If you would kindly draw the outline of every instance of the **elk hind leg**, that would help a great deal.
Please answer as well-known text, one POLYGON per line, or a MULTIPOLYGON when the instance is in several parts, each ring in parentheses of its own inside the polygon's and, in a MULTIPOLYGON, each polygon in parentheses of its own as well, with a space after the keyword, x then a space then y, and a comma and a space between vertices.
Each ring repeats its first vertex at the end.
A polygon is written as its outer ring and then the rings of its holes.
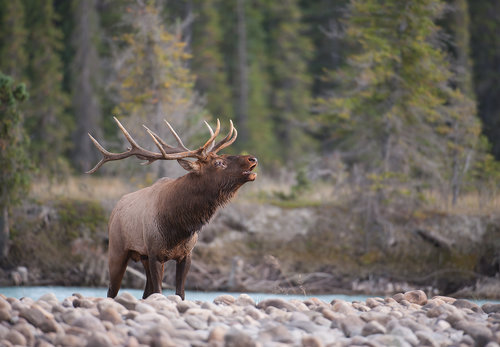
POLYGON ((107 296, 112 298, 116 297, 120 287, 123 276, 127 266, 128 261, 130 256, 128 252, 125 252, 119 255, 115 255, 111 253, 109 255, 109 269, 110 281, 107 296))

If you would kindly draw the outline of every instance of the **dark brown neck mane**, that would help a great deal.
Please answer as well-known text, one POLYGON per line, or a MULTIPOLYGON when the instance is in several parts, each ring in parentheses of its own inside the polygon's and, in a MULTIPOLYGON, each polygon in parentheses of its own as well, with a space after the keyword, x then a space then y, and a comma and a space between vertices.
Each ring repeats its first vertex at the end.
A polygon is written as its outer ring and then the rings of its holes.
POLYGON ((200 231, 203 225, 207 224, 218 208, 223 206, 231 199, 242 184, 237 183, 230 180, 217 180, 217 177, 211 177, 208 183, 208 177, 193 173, 189 173, 172 181, 167 181, 160 189, 157 217, 157 225, 168 246, 173 245, 191 236, 196 232, 200 231))

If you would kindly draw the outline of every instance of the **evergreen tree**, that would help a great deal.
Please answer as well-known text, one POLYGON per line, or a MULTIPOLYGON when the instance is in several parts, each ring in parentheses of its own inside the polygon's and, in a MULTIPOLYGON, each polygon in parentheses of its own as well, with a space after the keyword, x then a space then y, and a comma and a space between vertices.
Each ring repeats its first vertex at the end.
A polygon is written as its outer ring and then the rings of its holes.
MULTIPOLYGON (((474 149, 480 127, 475 117, 473 101, 457 89, 450 87, 452 76, 444 53, 437 45, 438 29, 434 21, 443 9, 443 4, 437 0, 412 1, 406 2, 388 1, 383 4, 373 0, 351 0, 346 38, 358 50, 347 58, 348 65, 330 76, 338 80, 342 87, 329 97, 319 100, 325 126, 329 125, 333 142, 344 151, 344 156, 348 162, 361 164, 371 173, 370 178, 379 186, 396 187, 410 178, 414 185, 411 191, 415 192, 431 183, 442 185, 447 179, 449 183, 456 167, 463 168, 466 164, 468 151, 474 149)), ((399 192, 405 194, 406 184, 399 192)))
POLYGON ((191 68, 196 77, 196 89, 206 97, 207 103, 207 109, 214 115, 224 120, 231 118, 234 113, 232 108, 231 95, 221 49, 221 44, 223 37, 220 14, 218 10, 218 0, 197 0, 193 2, 194 12, 194 18, 191 41, 191 51, 192 53, 191 68))
POLYGON ((17 105, 29 98, 23 83, 15 86, 13 80, 9 77, 0 72, 0 166, 1 168, 0 176, 0 259, 6 258, 8 250, 9 230, 8 212, 9 207, 19 202, 19 201, 29 188, 29 178, 30 162, 27 153, 28 140, 24 132, 22 117, 17 105))
POLYGON ((26 127, 31 139, 30 153, 34 161, 42 171, 51 174, 59 173, 64 167, 63 155, 69 147, 68 136, 72 126, 71 118, 64 112, 69 103, 68 95, 62 90, 63 74, 63 67, 59 53, 62 49, 62 32, 54 25, 57 18, 52 1, 24 0, 26 10, 29 42, 28 49, 29 60, 27 74, 29 81, 31 100, 26 110, 26 127))
POLYGON ((98 27, 98 21, 95 0, 80 0, 75 3, 74 13, 75 29, 73 35, 73 43, 75 51, 72 74, 73 78, 73 85, 72 102, 76 123, 76 127, 73 137, 74 148, 72 158, 77 167, 81 171, 86 171, 97 161, 98 156, 92 143, 86 134, 92 133, 101 138, 100 129, 100 120, 101 118, 99 100, 97 96, 97 91, 99 71, 99 61, 98 59, 96 39, 98 27))
MULTIPOLYGON (((169 133, 163 121, 166 118, 181 135, 186 142, 201 129, 200 119, 204 116, 204 111, 193 88, 195 79, 185 64, 190 57, 185 51, 185 43, 181 41, 181 32, 173 30, 167 30, 161 22, 158 10, 154 1, 148 1, 145 5, 138 4, 130 6, 124 21, 133 30, 121 36, 118 44, 124 48, 118 50, 116 56, 118 79, 116 86, 118 101, 117 114, 130 117, 129 125, 141 142, 146 143, 152 142, 148 134, 142 128, 142 124, 146 124, 151 130, 160 135, 169 133)), ((159 166, 159 177, 165 174, 163 166, 159 166)))
POLYGON ((269 71, 271 87, 270 103, 272 111, 272 116, 275 128, 275 133, 281 145, 281 149, 286 161, 299 157, 308 147, 301 128, 305 128, 306 122, 310 113, 310 94, 312 81, 308 72, 308 63, 312 56, 312 45, 310 39, 302 35, 305 30, 297 0, 287 0, 269 3, 269 13, 266 23, 269 36, 269 71))
POLYGON ((23 4, 21 0, 0 1, 0 70, 17 80, 24 79, 27 62, 27 58, 25 46, 27 39, 27 32, 25 28, 25 14, 23 4))
POLYGON ((500 59, 500 0, 476 0, 468 2, 470 17, 471 54, 473 61, 473 70, 474 90, 477 97, 478 107, 478 113, 483 123, 483 131, 491 143, 491 150, 497 160, 500 160, 500 97, 500 75, 498 71, 500 59))

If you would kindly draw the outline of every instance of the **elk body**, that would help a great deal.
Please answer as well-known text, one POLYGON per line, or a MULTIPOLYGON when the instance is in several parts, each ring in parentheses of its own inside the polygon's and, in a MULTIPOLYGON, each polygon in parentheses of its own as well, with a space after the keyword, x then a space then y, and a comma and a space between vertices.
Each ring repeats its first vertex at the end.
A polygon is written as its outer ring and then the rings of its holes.
POLYGON ((212 137, 198 150, 188 150, 168 122, 165 122, 178 142, 177 148, 166 144, 158 135, 146 128, 160 152, 149 151, 139 146, 116 118, 114 119, 131 145, 127 152, 119 153, 111 153, 106 150, 89 134, 90 137, 103 156, 102 160, 88 173, 93 173, 106 162, 134 156, 150 163, 157 160, 176 160, 189 173, 176 179, 162 178, 151 186, 123 196, 112 211, 109 222, 109 250, 108 256, 110 281, 107 296, 116 297, 129 260, 142 261, 147 279, 143 299, 154 293, 160 293, 165 261, 176 260, 176 294, 184 298, 184 285, 191 262, 192 251, 198 239, 198 233, 204 224, 208 222, 218 208, 228 202, 238 189, 246 182, 255 180, 256 176, 252 171, 257 165, 257 159, 249 155, 218 155, 217 152, 230 145, 236 140, 237 132, 231 121, 231 129, 225 138, 215 144, 221 126, 218 120, 215 132, 206 122, 212 137), (194 162, 184 158, 194 158, 194 162))

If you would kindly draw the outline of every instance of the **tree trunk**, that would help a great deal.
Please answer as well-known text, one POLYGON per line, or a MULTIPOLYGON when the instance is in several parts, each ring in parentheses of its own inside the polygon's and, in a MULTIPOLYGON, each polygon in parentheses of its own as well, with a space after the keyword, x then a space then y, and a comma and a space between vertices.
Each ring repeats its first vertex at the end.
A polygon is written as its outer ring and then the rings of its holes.
POLYGON ((248 59, 246 27, 245 8, 245 0, 237 0, 237 14, 238 22, 237 20, 238 54, 238 75, 239 91, 237 109, 237 115, 240 143, 245 143, 248 139, 247 123, 248 119, 248 96, 249 92, 248 79, 248 59))
POLYGON ((77 5, 75 11, 76 28, 73 36, 73 44, 76 50, 73 66, 75 81, 73 85, 73 104, 76 121, 76 128, 73 136, 75 145, 74 148, 74 164, 82 171, 88 170, 97 161, 99 156, 92 143, 88 138, 87 133, 91 133, 96 137, 101 137, 100 130, 100 121, 101 117, 99 103, 95 89, 96 76, 98 76, 98 58, 95 46, 92 37, 96 31, 97 20, 95 6, 95 0, 80 0, 77 5))
POLYGON ((0 216, 0 260, 4 259, 7 257, 9 249, 9 237, 10 233, 8 217, 8 207, 4 206, 2 209, 0 216))

